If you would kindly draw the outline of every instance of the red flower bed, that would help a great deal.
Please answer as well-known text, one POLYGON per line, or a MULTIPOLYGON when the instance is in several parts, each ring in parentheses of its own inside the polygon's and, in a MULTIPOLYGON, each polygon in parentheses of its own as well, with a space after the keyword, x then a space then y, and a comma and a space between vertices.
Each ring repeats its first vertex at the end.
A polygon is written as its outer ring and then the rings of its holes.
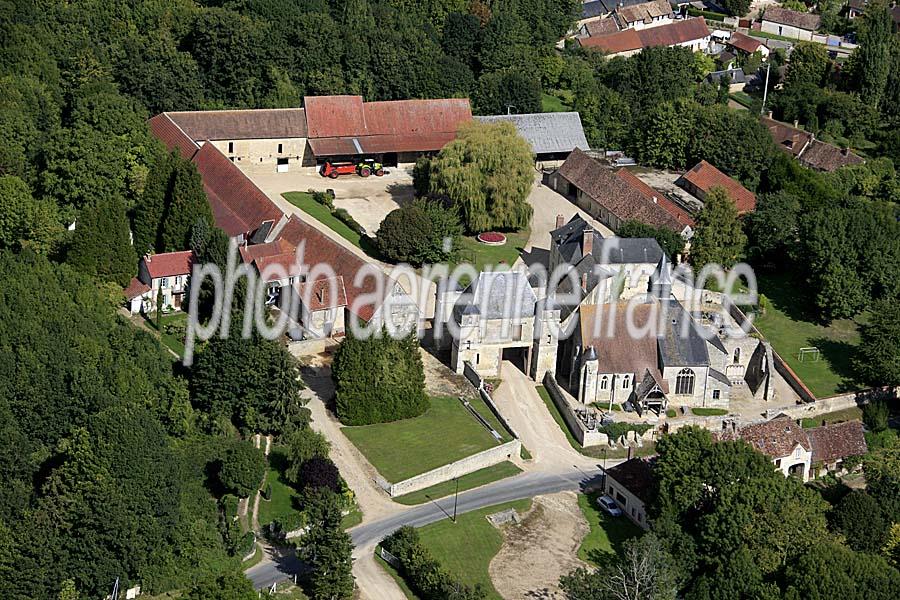
POLYGON ((482 243, 490 245, 502 245, 506 243, 506 237, 504 234, 497 232, 483 232, 477 236, 477 240, 482 243))

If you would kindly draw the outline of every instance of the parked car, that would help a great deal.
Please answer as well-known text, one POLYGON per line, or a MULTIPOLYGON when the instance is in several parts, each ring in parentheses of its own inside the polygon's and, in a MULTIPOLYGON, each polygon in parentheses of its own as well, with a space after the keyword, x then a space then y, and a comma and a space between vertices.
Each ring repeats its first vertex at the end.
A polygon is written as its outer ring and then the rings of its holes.
POLYGON ((606 495, 604 495, 597 498, 597 503, 600 508, 611 516, 616 517, 621 516, 622 512, 613 499, 606 495))

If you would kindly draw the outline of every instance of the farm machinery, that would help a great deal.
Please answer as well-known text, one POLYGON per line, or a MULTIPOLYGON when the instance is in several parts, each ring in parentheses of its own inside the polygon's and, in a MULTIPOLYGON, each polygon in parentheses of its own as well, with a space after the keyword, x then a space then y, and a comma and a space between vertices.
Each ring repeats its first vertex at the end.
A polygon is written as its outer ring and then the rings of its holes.
POLYGON ((381 163, 377 162, 373 159, 365 159, 357 163, 351 162, 325 162, 319 173, 324 177, 335 179, 341 175, 356 174, 364 178, 371 175, 382 176, 386 173, 381 163))

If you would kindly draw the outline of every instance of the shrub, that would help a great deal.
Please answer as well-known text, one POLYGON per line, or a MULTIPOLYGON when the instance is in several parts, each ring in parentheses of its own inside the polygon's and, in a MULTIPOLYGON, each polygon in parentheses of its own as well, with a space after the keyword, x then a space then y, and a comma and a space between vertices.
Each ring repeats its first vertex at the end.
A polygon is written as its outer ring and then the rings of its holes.
POLYGON ((603 426, 599 431, 608 435, 611 440, 616 440, 630 431, 635 431, 637 435, 641 435, 654 426, 650 424, 633 424, 618 422, 603 426))
POLYGON ((249 442, 239 442, 232 445, 221 460, 221 467, 219 471, 219 480, 225 488, 241 497, 247 497, 258 488, 264 476, 266 467, 266 459, 262 452, 249 442))
POLYGON ((887 403, 882 400, 874 400, 865 405, 863 409, 863 420, 867 428, 871 431, 877 433, 888 429, 889 411, 887 403))
POLYGON ((340 420, 346 425, 362 425, 399 420, 419 416, 427 410, 429 403, 424 390, 424 371, 417 341, 414 334, 397 340, 383 331, 380 335, 361 340, 349 335, 342 341, 335 354, 332 370, 336 391, 336 413, 340 420))
POLYGON ((301 486, 300 473, 300 468, 307 461, 315 457, 328 457, 330 445, 323 435, 306 427, 286 436, 288 466, 285 473, 288 480, 297 487, 301 486))
POLYGON ((332 211, 334 210, 333 195, 325 192, 313 190, 309 189, 308 192, 312 197, 314 201, 325 206, 332 211))
POLYGON ((254 532, 247 532, 241 539, 237 547, 236 555, 242 558, 248 556, 254 548, 256 540, 254 532))
POLYGON ((458 211, 454 208, 446 208, 438 201, 418 200, 413 203, 395 210, 388 214, 382 222, 376 235, 376 242, 379 250, 384 257, 393 262, 405 262, 417 266, 429 263, 436 263, 447 260, 450 253, 444 249, 444 238, 450 238, 453 245, 462 233, 462 228, 459 222, 458 211))
POLYGON ((337 208, 332 211, 332 214, 338 219, 344 223, 359 235, 367 235, 365 230, 344 208, 337 208))
POLYGON ((340 475, 338 469, 334 463, 327 457, 316 456, 306 461, 300 466, 299 473, 300 484, 303 489, 313 489, 326 488, 337 494, 341 493, 342 484, 340 475))

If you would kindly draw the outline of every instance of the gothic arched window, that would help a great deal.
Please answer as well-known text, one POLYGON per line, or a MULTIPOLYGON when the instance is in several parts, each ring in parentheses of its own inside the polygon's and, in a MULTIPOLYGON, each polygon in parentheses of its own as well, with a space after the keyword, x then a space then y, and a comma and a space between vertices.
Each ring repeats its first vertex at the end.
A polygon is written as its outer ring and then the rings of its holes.
POLYGON ((695 375, 691 369, 685 368, 679 372, 676 378, 676 394, 683 395, 681 394, 688 395, 693 394, 695 375))

